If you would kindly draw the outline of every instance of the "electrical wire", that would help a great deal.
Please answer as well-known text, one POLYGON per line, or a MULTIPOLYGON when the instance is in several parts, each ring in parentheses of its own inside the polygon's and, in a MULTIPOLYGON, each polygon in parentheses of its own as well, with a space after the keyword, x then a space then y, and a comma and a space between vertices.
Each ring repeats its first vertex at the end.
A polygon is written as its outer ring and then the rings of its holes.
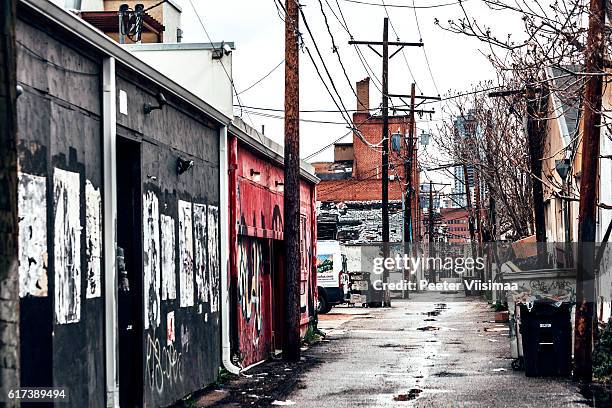
MULTIPOLYGON (((443 7, 455 5, 460 4, 468 0, 463 0, 461 1, 457 1, 445 3, 435 4, 423 6, 410 5, 400 4, 387 4, 386 7, 400 8, 421 9, 426 9, 443 7)), ((346 2, 364 5, 372 6, 385 7, 383 4, 370 2, 361 0, 342 0, 346 2)))
POLYGON ((269 76, 285 62, 285 59, 281 61, 265 75, 256 81, 248 87, 238 93, 238 95, 240 95, 246 92, 254 87, 260 83, 264 80, 269 76))

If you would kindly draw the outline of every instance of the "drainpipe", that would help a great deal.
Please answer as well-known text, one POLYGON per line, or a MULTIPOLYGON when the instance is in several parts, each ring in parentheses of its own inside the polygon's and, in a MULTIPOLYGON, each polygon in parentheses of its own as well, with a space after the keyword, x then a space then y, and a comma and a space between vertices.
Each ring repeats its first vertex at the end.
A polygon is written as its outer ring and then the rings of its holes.
MULTIPOLYGON (((221 243, 220 247, 221 265, 221 315, 222 320, 221 324, 222 340, 222 361, 224 368, 231 373, 236 375, 240 374, 241 369, 233 364, 231 360, 230 325, 230 293, 229 288, 230 240, 229 227, 230 225, 229 212, 234 210, 235 202, 229 203, 229 177, 228 154, 228 126, 223 126, 220 132, 220 163, 219 167, 220 175, 220 235, 221 243)), ((235 229, 235 223, 230 226, 235 229)), ((236 185, 232 184, 233 190, 236 185)))
POLYGON ((103 209, 104 263, 104 290, 105 325, 106 407, 113 408, 119 408, 118 349, 118 311, 117 302, 118 294, 116 268, 116 217, 117 213, 116 158, 116 86, 115 59, 110 57, 104 59, 103 64, 103 189, 104 205, 103 209))

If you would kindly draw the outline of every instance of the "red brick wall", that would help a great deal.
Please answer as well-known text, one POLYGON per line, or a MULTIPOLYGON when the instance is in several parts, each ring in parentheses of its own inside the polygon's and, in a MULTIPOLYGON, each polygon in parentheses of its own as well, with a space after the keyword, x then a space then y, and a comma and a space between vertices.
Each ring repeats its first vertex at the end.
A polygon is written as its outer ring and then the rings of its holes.
MULTIPOLYGON (((323 180, 318 184, 316 189, 317 193, 317 201, 330 201, 334 202, 349 201, 380 201, 382 188, 380 179, 361 180, 353 179, 347 180, 323 180)), ((389 200, 401 200, 401 189, 398 181, 390 181, 389 186, 389 200)))

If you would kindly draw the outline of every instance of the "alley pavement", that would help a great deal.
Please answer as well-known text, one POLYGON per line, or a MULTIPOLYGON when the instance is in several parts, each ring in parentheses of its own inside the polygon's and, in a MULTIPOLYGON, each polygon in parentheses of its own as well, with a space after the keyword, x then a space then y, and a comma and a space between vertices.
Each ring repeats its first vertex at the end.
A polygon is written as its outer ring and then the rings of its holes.
MULTIPOLYGON (((393 300, 391 308, 368 309, 364 308, 336 307, 328 314, 320 317, 319 326, 327 335, 321 342, 303 351, 302 368, 278 362, 257 367, 250 379, 241 379, 239 385, 228 386, 230 393, 241 398, 239 403, 231 398, 218 400, 215 406, 257 406, 334 407, 483 407, 577 407, 594 406, 579 391, 577 386, 569 380, 546 378, 527 378, 523 371, 512 371, 507 325, 494 323, 494 312, 485 301, 460 295, 437 295, 412 294, 411 300, 393 300)), ((599 407, 609 405, 595 404, 599 407)))

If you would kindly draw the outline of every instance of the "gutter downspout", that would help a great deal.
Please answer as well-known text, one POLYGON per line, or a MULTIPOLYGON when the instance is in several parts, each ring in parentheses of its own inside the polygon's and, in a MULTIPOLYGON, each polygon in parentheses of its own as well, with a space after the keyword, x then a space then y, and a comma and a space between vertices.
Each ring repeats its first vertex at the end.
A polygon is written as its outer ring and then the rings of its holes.
MULTIPOLYGON (((219 161, 220 183, 220 235, 221 243, 220 247, 221 265, 221 308, 222 360, 223 365, 231 374, 240 375, 241 368, 234 365, 231 360, 230 322, 230 298, 231 294, 229 289, 230 259, 230 254, 231 250, 230 241, 234 234, 230 238, 229 229, 230 225, 229 212, 234 210, 235 202, 229 203, 229 168, 228 163, 229 159, 228 154, 228 125, 221 128, 220 133, 219 161)), ((235 229, 235 223, 230 226, 235 229)), ((234 183, 231 188, 235 188, 234 183)))
POLYGON ((106 408, 119 408, 118 350, 118 295, 116 267, 116 227, 117 205, 116 164, 116 83, 115 60, 112 56, 103 60, 103 192, 104 202, 103 206, 104 268, 104 288, 105 362, 106 392, 106 408))

